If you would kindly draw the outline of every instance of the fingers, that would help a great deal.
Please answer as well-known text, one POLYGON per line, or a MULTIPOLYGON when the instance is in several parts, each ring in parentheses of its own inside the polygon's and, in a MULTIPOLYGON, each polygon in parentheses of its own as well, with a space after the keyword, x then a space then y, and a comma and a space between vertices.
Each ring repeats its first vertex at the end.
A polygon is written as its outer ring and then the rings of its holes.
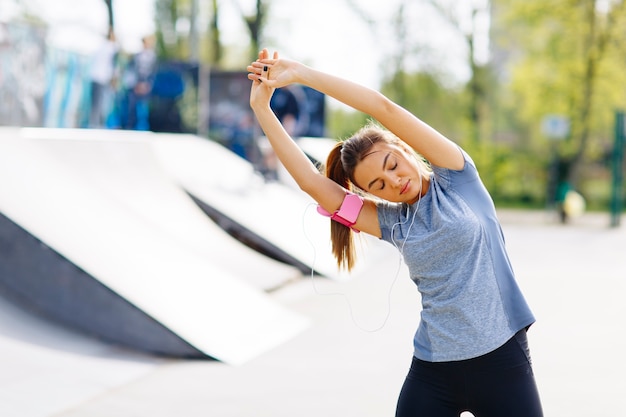
POLYGON ((269 73, 273 64, 278 59, 279 55, 276 50, 273 54, 273 59, 270 59, 270 54, 267 48, 262 49, 258 54, 258 59, 250 64, 247 68, 248 73, 248 77, 250 80, 262 82, 269 80, 269 73))
POLYGON ((274 61, 270 61, 266 60, 262 62, 256 61, 252 63, 248 66, 248 70, 250 70, 251 69, 260 74, 262 73, 266 73, 271 71, 271 69, 275 63, 274 61))
POLYGON ((257 75, 261 75, 263 67, 263 65, 255 62, 247 67, 247 71, 252 74, 257 75))
POLYGON ((268 65, 263 65, 263 66, 260 78, 259 79, 260 82, 268 81, 269 79, 269 69, 268 65))
POLYGON ((254 62, 258 63, 273 64, 275 60, 279 59, 279 55, 278 51, 274 51, 272 57, 274 57, 270 59, 270 54, 266 47, 263 50, 259 51, 257 61, 254 62))
POLYGON ((259 65, 255 62, 247 67, 248 75, 248 79, 255 81, 263 82, 268 80, 269 70, 268 66, 263 65, 259 65))

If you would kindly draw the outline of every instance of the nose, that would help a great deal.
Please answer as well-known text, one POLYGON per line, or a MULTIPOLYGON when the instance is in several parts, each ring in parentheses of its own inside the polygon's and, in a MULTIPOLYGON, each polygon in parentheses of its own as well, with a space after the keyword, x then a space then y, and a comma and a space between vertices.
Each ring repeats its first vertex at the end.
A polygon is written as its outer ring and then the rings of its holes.
POLYGON ((384 174, 383 178, 387 186, 394 188, 392 189, 397 189, 402 186, 402 177, 395 173, 390 173, 392 172, 384 174))
POLYGON ((385 177, 385 182, 394 187, 396 187, 400 186, 402 182, 402 178, 398 175, 394 173, 388 173, 385 177))

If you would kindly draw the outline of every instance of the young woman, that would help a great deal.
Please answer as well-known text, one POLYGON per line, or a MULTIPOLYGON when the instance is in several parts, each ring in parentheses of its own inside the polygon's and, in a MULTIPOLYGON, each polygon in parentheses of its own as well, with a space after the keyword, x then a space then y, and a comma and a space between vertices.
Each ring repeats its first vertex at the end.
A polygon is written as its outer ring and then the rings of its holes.
POLYGON ((414 338, 414 356, 399 397, 396 413, 398 417, 457 417, 466 410, 478 417, 540 417, 542 410, 533 374, 525 331, 535 320, 517 285, 505 248, 504 239, 491 198, 482 183, 472 160, 459 146, 380 93, 352 82, 313 69, 295 61, 283 59, 264 50, 259 53, 259 59, 247 67, 252 82, 250 104, 277 156, 302 189, 318 202, 320 212, 332 217, 331 240, 338 265, 350 269, 354 262, 352 234, 361 231, 390 242, 399 249, 421 294, 422 304, 421 321, 414 338), (275 89, 295 83, 306 85, 369 115, 384 127, 370 124, 352 137, 337 144, 328 157, 324 177, 288 135, 270 107, 270 100, 275 89))

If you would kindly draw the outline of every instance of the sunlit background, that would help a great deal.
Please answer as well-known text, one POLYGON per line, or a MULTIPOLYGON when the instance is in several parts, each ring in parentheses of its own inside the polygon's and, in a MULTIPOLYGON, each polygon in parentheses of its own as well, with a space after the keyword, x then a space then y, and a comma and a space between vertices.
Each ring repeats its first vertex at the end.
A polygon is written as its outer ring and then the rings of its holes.
MULTIPOLYGON (((478 161, 493 174, 486 183, 498 203, 539 207, 556 205, 570 188, 583 195, 588 209, 607 210, 612 204, 612 161, 616 113, 626 106, 624 62, 626 58, 623 24, 625 19, 621 0, 587 1, 572 5, 567 2, 425 0, 421 1, 323 0, 314 2, 233 0, 211 1, 137 0, 133 1, 75 0, 2 0, 0 4, 3 42, 3 80, 7 86, 13 78, 39 74, 32 82, 16 82, 21 93, 3 96, 21 103, 22 113, 5 108, 1 123, 53 127, 85 127, 88 93, 60 83, 82 83, 92 58, 112 22, 120 49, 119 70, 141 49, 141 37, 154 34, 161 69, 181 72, 184 85, 174 104, 180 115, 182 127, 153 126, 151 130, 183 130, 200 134, 228 145, 234 139, 218 135, 208 118, 219 117, 206 106, 209 87, 207 73, 242 72, 261 46, 380 90, 474 153, 478 161), (14 46, 31 36, 29 52, 14 46)), ((365 119, 330 99, 325 99, 322 135, 338 139, 350 135, 365 119)), ((245 102, 243 84, 237 88, 240 105, 245 102)), ((124 94, 122 83, 117 83, 117 98, 124 94)))
MULTIPOLYGON (((129 331, 125 315, 143 311, 152 327, 154 317, 170 319, 167 336, 179 335, 184 348, 218 361, 179 361, 110 344, 38 318, 23 304, 0 301, 0 415, 10 417, 77 417, 149 415, 213 416, 390 415, 410 359, 410 341, 419 314, 415 288, 403 274, 396 252, 379 251, 378 241, 367 241, 359 272, 347 277, 338 273, 326 245, 327 220, 315 215, 310 199, 294 187, 273 154, 250 109, 246 67, 261 47, 379 90, 469 151, 498 209, 518 280, 539 320, 530 333, 538 380, 548 416, 619 416, 623 386, 624 259, 624 231, 620 223, 624 207, 624 113, 626 105, 626 0, 0 0, 0 267, 3 295, 23 283, 9 274, 34 279, 24 294, 90 326, 94 314, 100 327, 140 343, 153 341, 129 331), (88 297, 70 297, 87 282, 118 304, 100 317, 88 297), (93 72, 103 63, 109 78, 98 86, 93 72), (362 332, 358 325, 378 325, 389 319, 380 332, 362 332), (321 296, 311 284, 347 299, 321 296), (237 337, 261 331, 268 324, 268 337, 237 337), (146 80, 138 82, 138 62, 143 62, 146 80), (104 41, 111 27, 116 40, 104 41), (74 276, 80 285, 66 284, 74 276)), ((367 121, 367 117, 303 85, 277 90, 271 106, 312 160, 322 160, 336 139, 346 138, 367 121)))

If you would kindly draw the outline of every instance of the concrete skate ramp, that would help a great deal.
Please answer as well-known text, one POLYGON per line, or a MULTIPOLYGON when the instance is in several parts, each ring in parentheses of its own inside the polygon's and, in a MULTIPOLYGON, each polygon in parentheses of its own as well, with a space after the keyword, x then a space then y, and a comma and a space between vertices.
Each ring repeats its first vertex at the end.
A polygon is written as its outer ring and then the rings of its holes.
POLYGON ((350 274, 339 270, 331 252, 329 219, 318 214, 313 200, 300 190, 279 182, 266 182, 254 169, 250 163, 216 143, 190 135, 185 137, 161 135, 154 142, 156 152, 167 170, 196 201, 202 209, 226 229, 273 257, 296 266, 304 273, 315 273, 334 279, 347 279, 365 271, 377 258, 371 247, 382 244, 376 239, 362 233, 357 241, 357 264, 350 274))
POLYGON ((337 142, 333 139, 327 138, 302 137, 297 139, 297 142, 301 149, 312 159, 314 163, 325 164, 328 155, 337 142))
POLYGON ((4 294, 24 306, 68 325, 112 342, 159 354, 187 357, 212 357, 228 363, 239 364, 291 338, 307 326, 307 320, 279 306, 260 290, 244 280, 253 277, 287 280, 299 273, 295 269, 258 254, 235 240, 211 221, 184 192, 162 170, 152 151, 153 134, 132 132, 1 128, 0 133, 0 286, 4 294))
MULTIPOLYGON (((328 155, 337 142, 336 140, 330 138, 310 137, 300 137, 294 140, 312 162, 320 169, 323 170, 323 166, 325 165, 328 155)), ((282 164, 278 163, 277 175, 280 182, 293 188, 299 188, 296 183, 282 164)), ((265 140, 261 143, 263 143, 265 147, 269 147, 271 145, 265 140)))

